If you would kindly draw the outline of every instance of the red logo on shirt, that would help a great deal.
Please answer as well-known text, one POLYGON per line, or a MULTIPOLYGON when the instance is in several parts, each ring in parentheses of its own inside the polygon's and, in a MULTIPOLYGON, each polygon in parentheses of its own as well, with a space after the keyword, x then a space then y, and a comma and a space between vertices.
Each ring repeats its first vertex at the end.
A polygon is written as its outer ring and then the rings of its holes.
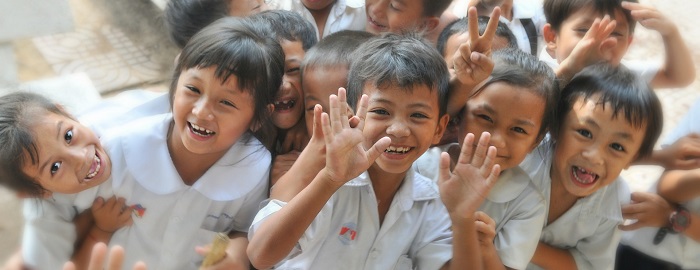
POLYGON ((138 217, 141 218, 145 214, 146 208, 142 207, 140 204, 136 204, 129 207, 132 208, 132 213, 138 217))
POLYGON ((338 237, 342 244, 348 245, 355 239, 357 235, 357 230, 356 232, 357 225, 354 223, 350 222, 343 225, 340 230, 338 237))

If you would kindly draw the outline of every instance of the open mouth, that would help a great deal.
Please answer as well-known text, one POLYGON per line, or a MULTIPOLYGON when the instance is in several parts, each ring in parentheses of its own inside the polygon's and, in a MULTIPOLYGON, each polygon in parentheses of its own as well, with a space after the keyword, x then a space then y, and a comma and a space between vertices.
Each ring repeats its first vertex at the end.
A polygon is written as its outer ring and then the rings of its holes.
POLYGON ((289 111, 290 110, 295 106, 296 102, 296 100, 292 99, 287 99, 289 100, 285 100, 275 101, 274 104, 275 112, 285 111, 289 111))
POLYGON ((212 136, 217 133, 215 133, 215 132, 202 127, 190 122, 188 122, 188 124, 190 128, 191 131, 197 135, 204 137, 207 137, 212 136))
POLYGON ((582 185, 590 185, 594 183, 599 179, 598 175, 592 172, 590 172, 582 168, 573 165, 572 170, 572 176, 573 174, 575 180, 582 185))
POLYGON ((378 29, 385 30, 387 29, 387 26, 385 26, 372 19, 372 17, 371 16, 367 16, 368 20, 372 26, 378 29))
POLYGON ((413 147, 402 147, 390 146, 383 152, 391 154, 405 154, 413 150, 413 147))
POLYGON ((92 163, 88 172, 86 176, 85 177, 83 182, 88 182, 92 180, 95 176, 97 176, 100 171, 101 167, 101 160, 99 156, 96 151, 94 158, 93 156, 93 158, 92 163))

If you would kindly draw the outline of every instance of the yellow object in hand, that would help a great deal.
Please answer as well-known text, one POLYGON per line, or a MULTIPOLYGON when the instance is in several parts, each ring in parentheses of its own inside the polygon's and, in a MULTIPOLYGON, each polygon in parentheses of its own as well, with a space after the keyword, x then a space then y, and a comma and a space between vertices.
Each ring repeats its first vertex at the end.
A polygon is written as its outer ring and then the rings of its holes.
POLYGON ((214 238, 212 244, 211 248, 209 252, 204 259, 200 267, 200 269, 211 266, 217 263, 223 259, 226 254, 226 249, 230 240, 227 234, 221 233, 217 233, 214 238))

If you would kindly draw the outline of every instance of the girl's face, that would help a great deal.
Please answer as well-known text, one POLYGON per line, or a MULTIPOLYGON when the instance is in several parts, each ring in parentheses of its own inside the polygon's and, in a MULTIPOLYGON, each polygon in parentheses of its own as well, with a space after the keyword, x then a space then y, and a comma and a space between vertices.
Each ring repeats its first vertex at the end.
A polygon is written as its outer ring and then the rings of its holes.
POLYGON ((599 95, 594 95, 587 100, 581 97, 574 103, 572 109, 568 112, 558 135, 550 173, 553 181, 560 181, 567 192, 577 197, 584 197, 613 182, 619 175, 621 171, 629 166, 636 157, 644 138, 645 123, 641 128, 636 128, 627 121, 623 115, 613 115, 610 104, 598 104, 599 95))
POLYGON ((264 0, 230 0, 229 4, 229 8, 228 12, 229 16, 238 17, 244 17, 259 13, 269 9, 267 5, 264 0))
POLYGON ((66 116, 45 111, 36 117, 31 127, 36 137, 36 143, 38 154, 38 163, 34 164, 28 158, 22 169, 24 173, 33 178, 45 189, 51 192, 70 194, 76 193, 101 184, 111 176, 111 160, 100 143, 99 138, 89 128, 66 116))
POLYGON ((485 130, 491 134, 490 143, 497 148, 497 155, 495 163, 500 165, 502 170, 513 168, 522 162, 527 154, 533 150, 539 143, 539 138, 538 134, 542 124, 545 100, 528 89, 499 81, 489 84, 477 95, 468 99, 462 118, 462 123, 459 127, 459 143, 462 144, 467 133, 472 133, 476 136, 474 142, 478 142, 480 136, 485 130))
POLYGON ((191 153, 203 155, 211 155, 217 159, 221 157, 242 135, 250 129, 255 111, 255 101, 249 92, 239 88, 237 76, 233 75, 229 76, 225 82, 215 77, 216 65, 205 68, 191 68, 184 71, 180 74, 173 98, 173 115, 174 125, 171 132, 170 149, 182 149, 181 145, 191 153))
POLYGON ((272 115, 272 119, 275 126, 280 129, 288 129, 294 126, 301 118, 304 112, 303 96, 301 84, 300 66, 305 54, 301 41, 296 41, 282 40, 280 44, 285 54, 285 71, 281 85, 274 104, 275 108, 272 115))

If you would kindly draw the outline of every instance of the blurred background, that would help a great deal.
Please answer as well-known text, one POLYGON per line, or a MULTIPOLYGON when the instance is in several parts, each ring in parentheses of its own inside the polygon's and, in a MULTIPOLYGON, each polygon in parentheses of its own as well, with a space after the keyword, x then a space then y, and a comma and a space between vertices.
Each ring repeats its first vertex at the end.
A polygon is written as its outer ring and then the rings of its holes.
MULTIPOLYGON (((178 52, 177 48, 168 38, 163 19, 163 9, 167 0, 1 0, 0 5, 0 94, 19 89, 30 89, 43 92, 66 104, 70 109, 76 111, 126 90, 139 89, 161 92, 167 91, 174 59, 178 52)), ((640 0, 640 2, 656 6, 663 13, 677 24, 693 54, 696 69, 700 71, 700 19, 696 16, 700 7, 700 1, 672 0, 640 0)), ((0 266, 19 247, 22 227, 21 204, 13 193, 0 186, 0 266)), ((700 75, 689 87, 679 89, 657 89, 664 107, 665 125, 663 136, 670 131, 700 95, 700 75)), ((661 62, 664 52, 663 44, 658 34, 638 26, 635 32, 635 39, 625 59, 634 60, 648 60, 661 62)), ((661 168, 654 166, 633 166, 622 174, 632 189, 644 191, 661 174, 661 168)))

